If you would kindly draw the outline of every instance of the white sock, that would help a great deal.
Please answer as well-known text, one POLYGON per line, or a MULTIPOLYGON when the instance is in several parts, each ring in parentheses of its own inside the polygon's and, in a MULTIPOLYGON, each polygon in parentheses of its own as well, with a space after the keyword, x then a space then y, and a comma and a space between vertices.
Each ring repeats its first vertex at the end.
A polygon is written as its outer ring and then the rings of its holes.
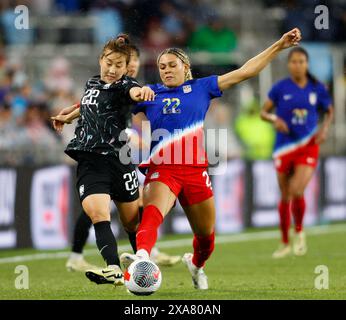
POLYGON ((70 257, 70 259, 76 260, 80 260, 83 259, 83 255, 84 254, 80 253, 71 252, 70 257))
POLYGON ((136 254, 137 256, 143 259, 149 259, 149 254, 145 249, 141 249, 137 251, 136 254))
POLYGON ((159 254, 160 252, 158 248, 157 247, 153 247, 151 252, 150 257, 151 259, 155 259, 159 254))

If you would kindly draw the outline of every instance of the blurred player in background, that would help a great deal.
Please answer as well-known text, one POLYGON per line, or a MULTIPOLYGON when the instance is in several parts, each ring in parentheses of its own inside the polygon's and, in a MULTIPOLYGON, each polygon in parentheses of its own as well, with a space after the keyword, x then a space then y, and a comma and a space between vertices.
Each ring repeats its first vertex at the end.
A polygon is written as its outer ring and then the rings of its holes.
MULTIPOLYGON (((86 244, 92 224, 90 217, 83 211, 82 211, 76 222, 73 235, 72 250, 69 258, 66 263, 67 270, 72 271, 78 271, 85 272, 86 270, 98 268, 95 266, 90 264, 84 259, 83 250, 86 244)), ((130 60, 127 66, 127 76, 134 78, 136 78, 138 74, 140 66, 140 52, 137 46, 131 43, 128 46, 131 52, 130 60)), ((181 258, 180 256, 172 256, 160 251, 156 246, 151 253, 151 259, 156 263, 162 266, 171 266, 179 262, 181 258)), ((141 123, 140 119, 133 117, 132 129, 128 130, 129 141, 130 148, 138 146, 144 142, 137 139, 138 134, 132 134, 136 127, 140 129, 141 123)), ((137 171, 138 179, 140 184, 139 187, 139 212, 141 217, 143 209, 143 201, 142 197, 144 177, 143 174, 137 171)), ((59 113, 61 115, 70 113, 70 109, 66 108, 59 113)), ((129 107, 129 126, 131 126, 131 111, 129 107)), ((132 237, 131 242, 135 241, 134 235, 130 232, 128 237, 132 237)))
POLYGON ((207 171, 208 161, 203 145, 204 141, 203 124, 211 100, 221 96, 223 91, 240 82, 255 76, 278 54, 284 49, 298 44, 301 38, 300 30, 296 28, 285 34, 271 46, 244 64, 241 68, 220 76, 216 75, 193 80, 189 58, 183 50, 175 48, 166 49, 158 57, 157 64, 163 84, 156 84, 151 86, 156 95, 154 101, 138 104, 134 111, 149 119, 152 131, 165 129, 169 134, 162 140, 152 140, 150 158, 140 166, 147 168, 144 192, 144 209, 142 219, 137 232, 137 251, 135 255, 127 253, 122 254, 120 259, 126 269, 136 259, 148 259, 157 239, 157 230, 178 198, 190 223, 194 235, 193 242, 193 253, 187 253, 182 257, 191 275, 194 288, 204 290, 208 289, 208 281, 204 269, 205 263, 214 250, 215 234, 215 209, 211 182, 207 171), (175 133, 178 128, 180 133, 175 133))
MULTIPOLYGON (((87 270, 86 275, 90 280, 100 284, 107 283, 116 285, 122 285, 124 281, 119 259, 117 243, 110 225, 110 203, 112 199, 118 208, 121 222, 128 233, 133 250, 136 250, 135 238, 139 215, 138 208, 138 200, 139 196, 137 175, 135 166, 131 163, 125 165, 121 159, 123 149, 128 154, 127 142, 120 139, 121 133, 125 131, 130 107, 135 102, 153 100, 154 92, 148 87, 141 87, 134 78, 126 76, 128 64, 130 60, 131 52, 127 35, 121 35, 114 39, 109 40, 105 45, 99 59, 100 75, 90 78, 87 82, 79 108, 72 105, 71 109, 76 109, 80 115, 75 131, 75 135, 65 150, 66 154, 78 162, 77 171, 77 188, 83 209, 94 225, 97 246, 107 266, 103 269, 87 270)), ((62 127, 60 120, 65 117, 68 122, 74 119, 61 115, 53 118, 55 128, 61 131, 62 127)))
POLYGON ((288 54, 288 69, 290 76, 274 84, 269 93, 269 98, 265 101, 261 115, 262 119, 273 123, 277 133, 273 156, 281 194, 281 199, 278 207, 280 219, 280 227, 282 235, 282 243, 273 254, 273 258, 282 258, 291 254, 291 247, 289 243, 289 234, 291 214, 293 214, 295 225, 295 237, 293 247, 294 254, 300 256, 306 254, 307 248, 305 234, 303 230, 303 220, 306 207, 304 196, 304 191, 312 177, 318 163, 319 145, 327 139, 328 132, 333 116, 333 109, 330 97, 325 87, 309 73, 308 66, 309 57, 307 51, 301 47, 295 47, 288 54), (322 125, 318 129, 319 110, 326 114, 322 125), (275 108, 276 114, 270 112, 275 108))

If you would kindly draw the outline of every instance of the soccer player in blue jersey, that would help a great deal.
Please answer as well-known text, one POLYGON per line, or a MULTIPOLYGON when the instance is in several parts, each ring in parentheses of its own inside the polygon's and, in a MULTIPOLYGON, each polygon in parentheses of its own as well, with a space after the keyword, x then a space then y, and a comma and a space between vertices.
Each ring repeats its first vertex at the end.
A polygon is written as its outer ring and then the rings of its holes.
POLYGON ((277 250, 273 254, 273 258, 282 258, 291 254, 291 247, 289 243, 289 233, 291 212, 293 214, 295 225, 295 239, 293 247, 294 254, 299 256, 304 255, 307 251, 306 239, 303 229, 303 220, 305 209, 304 191, 312 177, 318 162, 319 150, 319 145, 326 140, 333 115, 333 109, 331 99, 324 85, 311 75, 308 70, 308 53, 303 47, 295 47, 288 54, 288 69, 291 76, 274 84, 270 91, 261 113, 262 119, 273 123, 277 133, 273 156, 281 194, 281 199, 278 207, 280 219, 280 227, 282 235, 282 242, 277 250), (322 125, 318 128, 319 110, 323 111, 325 115, 322 125), (276 114, 271 112, 275 108, 276 114))
POLYGON ((157 62, 162 83, 150 86, 155 93, 155 101, 139 104, 134 111, 150 121, 151 129, 153 133, 150 158, 142 164, 147 170, 144 192, 144 207, 143 216, 137 232, 137 251, 135 255, 127 253, 121 254, 121 261, 126 268, 136 259, 148 259, 157 239, 157 231, 164 218, 178 199, 183 207, 189 221, 194 234, 193 245, 193 253, 186 253, 183 259, 192 277, 194 288, 203 290, 208 289, 208 282, 204 270, 205 263, 212 253, 214 248, 215 208, 211 183, 207 172, 208 162, 203 145, 203 124, 211 99, 222 96, 222 91, 230 88, 240 82, 255 76, 283 50, 292 46, 297 46, 301 38, 300 30, 296 28, 281 36, 283 37, 265 50, 244 64, 241 68, 220 76, 213 75, 205 78, 193 79, 189 59, 182 49, 171 48, 164 50, 159 56, 157 62), (159 137, 158 130, 165 135, 159 137))

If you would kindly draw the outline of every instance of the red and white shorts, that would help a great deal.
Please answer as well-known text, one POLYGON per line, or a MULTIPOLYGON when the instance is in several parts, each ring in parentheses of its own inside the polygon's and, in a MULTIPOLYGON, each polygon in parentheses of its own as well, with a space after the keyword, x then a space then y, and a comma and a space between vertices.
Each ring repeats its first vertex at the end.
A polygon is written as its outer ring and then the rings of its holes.
POLYGON ((299 165, 305 165, 310 166, 314 168, 318 165, 319 149, 319 145, 315 143, 313 138, 310 143, 292 152, 274 158, 275 167, 278 172, 283 173, 287 173, 287 174, 291 173, 294 168, 299 165))
POLYGON ((151 165, 145 179, 144 186, 151 182, 161 182, 168 186, 177 197, 182 206, 189 206, 203 201, 213 196, 211 181, 206 167, 196 167, 180 165, 151 165))

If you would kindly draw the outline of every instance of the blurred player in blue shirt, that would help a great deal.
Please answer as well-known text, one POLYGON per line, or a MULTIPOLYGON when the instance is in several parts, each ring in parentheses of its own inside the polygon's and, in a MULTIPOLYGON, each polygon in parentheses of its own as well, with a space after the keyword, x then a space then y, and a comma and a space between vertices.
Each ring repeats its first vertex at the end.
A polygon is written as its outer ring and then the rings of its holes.
POLYGON ((262 119, 273 123, 277 133, 273 156, 275 162, 281 194, 281 200, 278 207, 280 215, 280 227, 282 234, 282 245, 273 253, 273 258, 283 258, 291 253, 288 234, 289 232, 291 211, 294 217, 296 236, 293 248, 295 255, 304 255, 307 251, 305 236, 303 229, 303 220, 305 209, 304 191, 312 177, 318 162, 319 150, 319 145, 326 140, 333 115, 333 109, 331 99, 324 85, 311 75, 308 70, 308 52, 300 46, 290 50, 288 57, 288 67, 290 76, 274 84, 269 93, 261 114, 262 119), (322 125, 318 128, 319 114, 320 110, 326 115, 322 125), (270 113, 275 107, 276 113, 270 113))

